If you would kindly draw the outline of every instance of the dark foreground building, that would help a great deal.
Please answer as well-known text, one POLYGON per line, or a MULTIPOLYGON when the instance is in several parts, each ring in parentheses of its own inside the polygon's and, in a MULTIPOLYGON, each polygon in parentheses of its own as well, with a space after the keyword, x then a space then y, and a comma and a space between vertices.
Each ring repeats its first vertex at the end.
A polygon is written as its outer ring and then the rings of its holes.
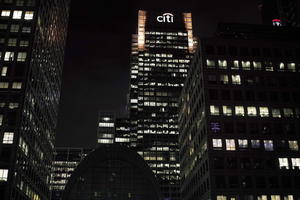
POLYGON ((164 197, 168 199, 179 199, 179 166, 178 125, 177 121, 178 117, 178 99, 186 77, 191 58, 195 49, 195 40, 193 36, 192 25, 192 18, 191 13, 177 13, 149 12, 140 10, 138 14, 138 26, 136 35, 133 36, 132 49, 130 87, 130 106, 131 132, 130 143, 145 160, 159 180, 164 197))
POLYGON ((74 148, 65 148, 59 147, 61 148, 56 148, 54 154, 54 158, 52 162, 51 179, 51 194, 52 192, 51 200, 60 200, 62 199, 62 195, 69 178, 70 178, 73 172, 83 159, 92 151, 94 151, 92 149, 74 148))
POLYGON ((52 156, 54 145, 55 133, 59 101, 65 42, 67 31, 69 0, 1 0, 0 5, 0 102, 0 200, 16 200, 20 199, 29 200, 46 200, 50 199, 50 192, 49 187, 52 156))
POLYGON ((300 200, 300 154, 299 150, 300 134, 300 34, 299 29, 291 28, 254 25, 243 25, 223 24, 218 31, 218 36, 214 38, 201 39, 199 48, 195 55, 182 93, 180 105, 180 161, 182 186, 181 191, 183 200, 203 199, 202 200, 300 200))
POLYGON ((107 145, 102 145, 97 149, 88 155, 80 164, 76 169, 69 180, 64 193, 63 200, 103 200, 101 199, 116 200, 161 200, 161 196, 159 186, 151 170, 140 156, 135 152, 125 147, 114 144, 107 145))

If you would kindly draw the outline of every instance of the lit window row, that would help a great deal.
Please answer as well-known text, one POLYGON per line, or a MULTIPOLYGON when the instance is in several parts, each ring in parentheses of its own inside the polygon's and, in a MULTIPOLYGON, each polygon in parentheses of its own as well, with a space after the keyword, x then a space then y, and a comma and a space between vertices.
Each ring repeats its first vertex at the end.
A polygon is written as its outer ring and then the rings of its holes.
POLYGON ((176 35, 181 36, 187 36, 187 33, 183 32, 176 32, 178 33, 174 32, 157 32, 149 31, 151 32, 146 31, 145 34, 156 35, 169 35, 178 36, 176 35))
MULTIPOLYGON (((18 42, 17 38, 9 38, 7 41, 7 46, 13 47, 17 46, 17 40, 18 42)), ((29 45, 29 41, 27 40, 22 40, 19 42, 19 46, 22 47, 28 47, 29 45)), ((0 38, 0 44, 5 44, 5 38, 0 38)))
POLYGON ((9 180, 8 179, 8 169, 0 169, 0 182, 5 181, 9 180))
POLYGON ((276 118, 287 117, 295 117, 299 118, 300 116, 300 109, 296 109, 294 110, 291 108, 281 108, 283 109, 277 108, 260 107, 252 106, 230 106, 224 105, 222 106, 210 105, 210 115, 219 116, 219 115, 228 116, 234 116, 232 115, 238 116, 245 117, 243 116, 256 117, 272 117, 276 118), (222 115, 221 112, 220 112, 222 109, 222 115))
POLYGON ((217 65, 219 69, 227 69, 230 65, 230 69, 235 70, 241 69, 244 70, 251 70, 252 66, 254 70, 262 70, 263 65, 265 67, 265 71, 274 71, 275 66, 276 68, 277 69, 275 70, 283 72, 282 71, 296 72, 296 63, 285 63, 281 62, 277 64, 276 65, 271 62, 266 62, 268 61, 263 62, 253 61, 252 62, 248 61, 242 61, 236 60, 232 61, 222 60, 216 60, 218 61, 207 59, 206 62, 207 67, 210 68, 215 68, 217 65))
POLYGON ((99 127, 114 127, 114 123, 108 123, 100 122, 99 125, 99 127))
MULTIPOLYGON (((14 61, 15 59, 15 52, 13 52, 7 51, 9 52, 5 52, 4 57, 4 61, 14 61)), ((27 52, 18 52, 17 55, 17 61, 20 62, 25 62, 27 57, 27 52)), ((1 51, 0 54, 0 58, 2 54, 2 53, 1 51)))
POLYGON ((278 158, 279 166, 280 169, 298 169, 299 171, 300 167, 300 158, 278 158))
MULTIPOLYGON (((21 89, 22 87, 22 82, 13 82, 12 85, 12 89, 21 89)), ((9 82, 0 82, 0 89, 5 89, 9 88, 9 82)))
MULTIPOLYGON (((287 195, 283 196, 274 194, 275 195, 261 195, 257 196, 256 200, 294 200, 294 196, 292 195, 287 195)), ((238 198, 238 195, 234 196, 232 195, 227 197, 226 195, 217 195, 216 198, 216 200, 237 200, 241 198, 238 198)), ((251 200, 255 200, 254 195, 246 195, 244 199, 251 200)))
POLYGON ((3 139, 2 143, 5 144, 13 144, 14 140, 14 133, 12 132, 4 132, 3 139))
MULTIPOLYGON (((11 24, 10 27, 10 32, 15 33, 19 32, 20 28, 20 25, 18 24, 11 24)), ((21 32, 24 33, 30 33, 31 31, 31 27, 29 26, 23 26, 21 32)), ((0 30, 5 30, 9 27, 8 26, 7 24, 0 24, 0 30)), ((2 45, 5 41, 4 38, 2 38, 2 45)))
MULTIPOLYGON (((274 149, 273 140, 262 140, 264 141, 258 140, 250 140, 250 144, 249 145, 249 141, 245 139, 237 139, 239 140, 231 139, 225 139, 225 149, 228 151, 234 151, 238 148, 237 147, 240 149, 245 149, 249 147, 251 143, 251 148, 256 149, 261 147, 261 142, 263 142, 264 149, 267 151, 273 151, 274 149)), ((222 139, 212 139, 212 144, 214 149, 217 150, 222 150, 224 145, 222 139)))
MULTIPOLYGON (((240 85, 242 84, 241 77, 240 75, 231 75, 221 74, 220 77, 220 82, 223 84, 229 84, 230 82, 230 76, 231 78, 231 83, 235 85, 240 85)), ((211 82, 215 82, 217 81, 217 77, 214 75, 209 75, 208 77, 208 81, 211 82)))
POLYGON ((17 19, 32 20, 34 15, 34 12, 32 11, 27 11, 17 10, 13 11, 9 10, 2 10, 1 13, 1 17, 12 17, 12 19, 17 19), (23 15, 24 13, 24 17, 23 15))

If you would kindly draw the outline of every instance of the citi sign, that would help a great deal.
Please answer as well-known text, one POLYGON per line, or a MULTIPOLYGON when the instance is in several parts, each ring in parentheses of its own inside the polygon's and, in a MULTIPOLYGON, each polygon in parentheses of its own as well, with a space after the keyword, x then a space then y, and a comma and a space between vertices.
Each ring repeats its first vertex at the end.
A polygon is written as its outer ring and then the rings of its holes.
POLYGON ((174 15, 170 13, 165 13, 161 16, 157 16, 157 21, 161 23, 173 23, 174 21, 174 15))

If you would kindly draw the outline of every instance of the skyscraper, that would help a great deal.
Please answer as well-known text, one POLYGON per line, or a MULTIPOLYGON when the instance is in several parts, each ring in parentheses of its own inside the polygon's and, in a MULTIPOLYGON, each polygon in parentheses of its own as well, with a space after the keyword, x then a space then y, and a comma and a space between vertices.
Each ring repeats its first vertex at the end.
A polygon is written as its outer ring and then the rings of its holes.
POLYGON ((179 117, 180 143, 181 191, 183 200, 199 199, 204 200, 295 200, 300 198, 300 151, 299 147, 300 137, 299 133, 300 129, 300 89, 299 75, 300 69, 300 32, 299 28, 241 24, 222 24, 216 37, 200 39, 200 44, 195 54, 182 92, 179 117))
POLYGON ((178 99, 185 80, 192 55, 195 49, 195 40, 192 29, 192 18, 191 13, 149 12, 141 10, 138 13, 138 24, 137 33, 133 35, 131 65, 130 102, 131 136, 131 144, 144 159, 153 171, 160 182, 161 188, 165 199, 179 199, 179 163, 178 132, 177 119, 178 99))
POLYGON ((65 43, 67 31, 69 4, 69 0, 4 0, 0 2, 0 56, 1 54, 0 67, 1 74, 0 82, 0 199, 4 200, 19 199, 23 199, 46 200, 50 199, 50 192, 49 187, 52 156, 54 145, 55 133, 58 110, 65 43))
POLYGON ((258 2, 258 6, 261 13, 263 23, 266 25, 283 26, 300 26, 300 5, 300 1, 298 0, 259 0, 258 2))

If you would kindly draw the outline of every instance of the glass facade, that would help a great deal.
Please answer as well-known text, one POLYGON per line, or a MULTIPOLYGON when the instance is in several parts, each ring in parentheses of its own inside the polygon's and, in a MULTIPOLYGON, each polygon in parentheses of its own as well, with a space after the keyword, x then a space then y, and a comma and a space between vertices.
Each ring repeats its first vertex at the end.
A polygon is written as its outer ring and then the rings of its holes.
POLYGON ((181 195, 183 200, 201 199, 206 200, 246 200, 299 199, 300 178, 299 163, 300 154, 298 146, 300 139, 299 135, 300 127, 299 115, 300 89, 299 75, 300 69, 299 29, 290 30, 282 27, 234 24, 226 24, 221 27, 229 27, 218 32, 218 36, 200 40, 201 44, 194 56, 184 88, 181 95, 179 121, 180 138, 181 195), (224 74, 230 78, 224 85, 224 74), (291 32, 290 37, 284 37, 291 32))
POLYGON ((0 3, 0 69, 1 73, 0 82, 0 123, 1 127, 0 136, 0 199, 6 200, 17 199, 24 199, 45 200, 50 199, 50 190, 49 190, 52 155, 54 147, 55 132, 58 113, 58 109, 64 53, 65 42, 67 30, 69 0, 2 0, 0 3))
POLYGON ((138 14, 138 30, 136 35, 133 35, 132 45, 130 95, 129 103, 131 124, 131 145, 144 159, 148 164, 160 182, 162 192, 165 199, 179 199, 179 158, 177 114, 178 106, 178 99, 185 80, 196 42, 192 30, 192 19, 190 13, 177 14, 167 13, 153 13, 140 10, 138 14))

